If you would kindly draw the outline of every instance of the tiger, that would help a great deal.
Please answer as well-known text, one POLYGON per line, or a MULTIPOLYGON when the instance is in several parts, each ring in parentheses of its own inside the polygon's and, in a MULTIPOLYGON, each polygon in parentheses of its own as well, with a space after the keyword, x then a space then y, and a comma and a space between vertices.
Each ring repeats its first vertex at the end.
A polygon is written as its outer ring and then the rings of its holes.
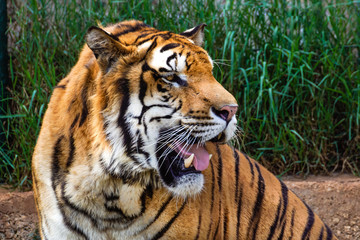
POLYGON ((44 117, 32 159, 33 188, 39 220, 39 232, 42 239, 263 239, 337 239, 326 224, 280 180, 261 165, 228 143, 236 134, 238 105, 235 98, 213 76, 213 61, 203 48, 205 23, 178 34, 153 28, 140 21, 130 20, 103 27, 90 27, 85 36, 85 43, 77 62, 68 75, 55 86, 44 117))

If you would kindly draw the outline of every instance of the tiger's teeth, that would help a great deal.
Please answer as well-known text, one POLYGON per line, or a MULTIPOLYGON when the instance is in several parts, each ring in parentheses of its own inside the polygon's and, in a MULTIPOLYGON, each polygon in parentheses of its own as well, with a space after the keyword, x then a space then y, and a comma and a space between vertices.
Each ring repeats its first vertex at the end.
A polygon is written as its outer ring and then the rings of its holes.
POLYGON ((222 135, 222 133, 220 133, 217 137, 219 141, 221 139, 222 135))
POLYGON ((184 164, 185 168, 189 168, 191 165, 193 161, 194 157, 194 153, 192 153, 188 158, 184 159, 184 164))
POLYGON ((209 154, 209 161, 212 157, 212 154, 209 154))

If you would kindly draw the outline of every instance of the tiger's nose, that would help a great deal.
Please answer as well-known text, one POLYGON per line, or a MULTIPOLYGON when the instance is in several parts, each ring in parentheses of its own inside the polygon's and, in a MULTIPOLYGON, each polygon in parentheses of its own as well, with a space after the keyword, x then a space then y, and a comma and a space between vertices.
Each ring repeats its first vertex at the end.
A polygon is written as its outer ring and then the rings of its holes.
POLYGON ((236 105, 226 105, 217 110, 213 108, 213 112, 218 116, 227 122, 229 122, 236 113, 238 108, 238 106, 236 105))

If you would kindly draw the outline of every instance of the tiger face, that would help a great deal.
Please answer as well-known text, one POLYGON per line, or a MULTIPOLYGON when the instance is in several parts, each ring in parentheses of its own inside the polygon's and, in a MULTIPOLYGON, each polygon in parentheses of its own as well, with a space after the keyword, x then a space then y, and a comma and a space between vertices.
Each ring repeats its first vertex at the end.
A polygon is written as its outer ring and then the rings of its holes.
POLYGON ((108 151, 102 152, 101 163, 108 173, 129 179, 148 175, 144 173, 154 173, 167 189, 176 195, 185 197, 199 193, 203 187, 204 181, 202 172, 208 168, 211 157, 204 144, 209 141, 220 142, 229 141, 234 135, 236 128, 236 118, 237 104, 235 98, 218 83, 212 74, 213 62, 205 50, 199 46, 203 40, 203 34, 204 24, 179 34, 159 31, 137 22, 141 29, 142 35, 134 32, 123 37, 110 34, 99 28, 92 27, 87 34, 87 44, 94 54, 100 68, 99 74, 96 79, 99 111, 99 117, 104 124, 104 132, 109 143, 108 151))

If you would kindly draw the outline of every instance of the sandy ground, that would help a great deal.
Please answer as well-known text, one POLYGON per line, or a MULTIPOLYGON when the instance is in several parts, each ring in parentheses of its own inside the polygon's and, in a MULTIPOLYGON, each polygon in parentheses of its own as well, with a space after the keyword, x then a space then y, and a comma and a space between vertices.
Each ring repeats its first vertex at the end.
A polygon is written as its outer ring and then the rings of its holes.
MULTIPOLYGON (((293 177, 287 177, 283 178, 284 182, 301 198, 307 202, 312 208, 330 227, 340 239, 360 240, 360 179, 350 175, 339 175, 330 177, 308 177, 306 180, 293 177)), ((35 230, 38 222, 32 192, 12 192, 0 188, 0 239, 38 239, 38 235, 35 230)))
POLYGON ((306 179, 297 179, 293 177, 288 177, 283 179, 287 186, 291 189, 313 209, 328 225, 339 239, 343 239, 360 240, 360 179, 350 175, 338 175, 340 176, 326 177, 316 177, 312 176, 306 179))

